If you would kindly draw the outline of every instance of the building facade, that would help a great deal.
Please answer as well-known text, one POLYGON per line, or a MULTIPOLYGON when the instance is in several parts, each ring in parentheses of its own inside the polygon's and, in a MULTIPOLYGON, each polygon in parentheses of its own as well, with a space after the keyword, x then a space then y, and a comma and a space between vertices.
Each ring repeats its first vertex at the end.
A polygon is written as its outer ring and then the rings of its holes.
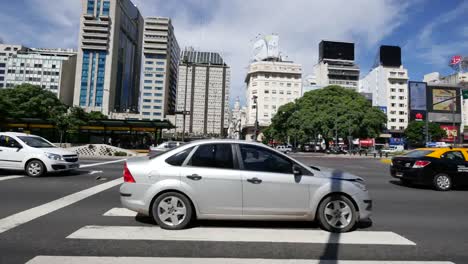
POLYGON ((20 45, 19 45, 0 44, 0 88, 2 88, 6 87, 6 83, 5 83, 7 72, 7 62, 9 58, 13 55, 17 54, 18 51, 21 51, 26 49, 26 48, 20 45))
POLYGON ((175 122, 176 130, 176 134, 184 133, 194 137, 212 136, 225 137, 228 124, 228 115, 230 83, 230 67, 223 60, 220 54, 212 52, 202 52, 191 49, 183 51, 179 65, 177 97, 175 122))
POLYGON ((372 69, 364 78, 360 80, 360 86, 359 91, 362 93, 372 93, 372 105, 378 107, 387 114, 387 128, 389 133, 393 135, 402 134, 408 125, 408 85, 407 83, 409 78, 407 69, 405 69, 401 63, 401 52, 400 47, 388 46, 381 46, 380 50, 377 57, 378 59, 372 69), (385 52, 390 49, 394 49, 397 54, 385 52))
POLYGON ((143 19, 137 7, 129 0, 82 0, 82 11, 80 27, 74 97, 74 105, 82 107, 87 111, 99 111, 108 116, 111 112, 138 112, 139 92, 140 84, 143 19))
POLYGON ((339 42, 325 41, 321 41, 319 45, 319 62, 314 67, 314 71, 316 79, 316 84, 323 87, 330 85, 338 85, 346 88, 353 89, 357 91, 359 87, 359 79, 360 71, 359 66, 355 64, 354 57, 354 43, 339 42))
POLYGON ((143 42, 143 75, 140 94, 141 96, 141 119, 148 120, 152 120, 156 119, 163 120, 168 115, 173 115, 175 110, 177 87, 177 79, 180 50, 174 33, 174 29, 170 19, 161 17, 149 17, 145 19, 143 42))
MULTIPOLYGON (((259 61, 251 63, 245 80, 247 89, 246 93, 247 111, 247 126, 254 127, 256 119, 257 109, 258 107, 258 119, 259 127, 265 127, 271 125, 271 119, 276 113, 279 107, 287 103, 292 102, 302 95, 302 65, 291 62, 281 61, 259 61)), ((251 138, 250 132, 246 137, 251 138)))

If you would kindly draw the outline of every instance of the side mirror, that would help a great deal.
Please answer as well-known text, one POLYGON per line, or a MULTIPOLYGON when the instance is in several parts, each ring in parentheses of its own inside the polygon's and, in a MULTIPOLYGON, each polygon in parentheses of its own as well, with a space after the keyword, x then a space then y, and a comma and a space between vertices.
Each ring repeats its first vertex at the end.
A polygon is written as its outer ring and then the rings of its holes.
POLYGON ((301 168, 297 165, 295 164, 294 166, 293 164, 293 168, 292 166, 294 176, 301 176, 302 174, 301 168))
POLYGON ((20 151, 23 147, 24 146, 17 144, 19 145, 14 146, 17 148, 17 151, 20 151))

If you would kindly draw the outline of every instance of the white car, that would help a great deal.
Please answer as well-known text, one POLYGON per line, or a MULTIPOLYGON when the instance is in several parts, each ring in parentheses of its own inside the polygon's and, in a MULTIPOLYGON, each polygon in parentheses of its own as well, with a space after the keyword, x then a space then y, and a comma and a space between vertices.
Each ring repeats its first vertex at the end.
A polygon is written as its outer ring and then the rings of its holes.
POLYGON ((398 145, 396 146, 391 146, 387 149, 382 149, 382 152, 385 153, 392 153, 397 152, 404 151, 404 146, 398 145))
POLYGON ((169 141, 162 143, 155 147, 151 146, 149 152, 150 150, 150 155, 160 154, 167 151, 180 146, 184 144, 184 142, 178 141, 169 141))
POLYGON ((292 152, 292 147, 290 146, 280 145, 276 147, 276 150, 282 152, 286 154, 290 152, 292 152))
POLYGON ((79 168, 78 156, 76 153, 57 147, 50 142, 43 138, 38 136, 23 133, 5 132, 0 132, 0 169, 20 170, 25 171, 28 176, 33 177, 39 177, 48 172, 52 172, 67 171, 79 168))

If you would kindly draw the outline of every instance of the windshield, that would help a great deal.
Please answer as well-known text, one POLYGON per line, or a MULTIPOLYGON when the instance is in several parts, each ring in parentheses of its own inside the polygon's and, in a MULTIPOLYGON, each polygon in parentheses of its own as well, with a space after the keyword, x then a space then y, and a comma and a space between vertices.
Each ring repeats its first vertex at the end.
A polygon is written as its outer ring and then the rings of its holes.
POLYGON ((403 156, 407 157, 423 157, 433 152, 433 150, 415 150, 413 151, 409 152, 403 156))
POLYGON ((57 147, 53 145, 44 139, 40 137, 28 136, 19 136, 18 138, 24 142, 26 144, 31 147, 36 148, 54 148, 57 147))

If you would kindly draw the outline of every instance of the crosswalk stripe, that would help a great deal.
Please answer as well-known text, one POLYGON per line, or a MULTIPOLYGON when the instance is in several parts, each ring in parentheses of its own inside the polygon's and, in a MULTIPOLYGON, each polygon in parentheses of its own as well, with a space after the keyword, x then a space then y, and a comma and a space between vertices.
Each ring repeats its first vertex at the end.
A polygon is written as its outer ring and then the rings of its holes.
POLYGON ((104 212, 104 216, 116 216, 131 217, 135 217, 137 214, 137 212, 129 210, 130 209, 122 208, 113 208, 105 213, 104 212))
POLYGON ((0 234, 11 229, 45 215, 70 205, 75 203, 86 198, 111 188, 120 184, 124 181, 121 177, 120 179, 113 180, 69 195, 33 208, 26 210, 4 218, 0 219, 0 234))
POLYGON ((8 180, 12 179, 21 178, 25 176, 16 175, 12 175, 14 176, 10 176, 0 177, 0 181, 8 180))
POLYGON ((37 256, 25 264, 60 264, 64 263, 71 264, 100 263, 98 264, 125 264, 129 263, 150 264, 216 264, 220 263, 229 264, 454 264, 453 262, 439 261, 402 261, 370 260, 319 260, 315 259, 311 260, 303 259, 261 259, 227 258, 170 258, 148 257, 99 257, 77 256, 37 256))
POLYGON ((190 241, 257 242, 286 243, 299 243, 362 244, 385 245, 416 245, 415 243, 399 235, 392 232, 378 231, 357 231, 339 234, 318 230, 280 229, 246 228, 233 228, 201 227, 175 231, 162 229, 158 227, 138 226, 91 226, 81 228, 67 237, 73 239, 98 239, 121 240, 167 240, 190 241))

